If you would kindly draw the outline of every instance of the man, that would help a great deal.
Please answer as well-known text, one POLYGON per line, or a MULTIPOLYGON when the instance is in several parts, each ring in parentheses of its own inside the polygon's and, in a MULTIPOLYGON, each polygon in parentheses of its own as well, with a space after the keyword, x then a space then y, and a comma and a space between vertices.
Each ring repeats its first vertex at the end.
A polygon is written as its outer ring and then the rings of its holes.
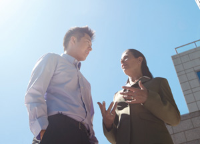
POLYGON ((60 55, 49 53, 40 58, 34 67, 25 97, 25 104, 28 110, 29 116, 29 122, 30 128, 35 137, 33 143, 38 141, 39 138, 41 144, 99 144, 94 134, 92 121, 94 113, 93 104, 91 94, 91 88, 89 83, 81 73, 80 70, 81 63, 79 62, 85 60, 92 49, 92 42, 94 35, 94 31, 87 27, 79 27, 71 28, 66 34, 64 38, 63 44, 64 48, 64 53, 60 55))

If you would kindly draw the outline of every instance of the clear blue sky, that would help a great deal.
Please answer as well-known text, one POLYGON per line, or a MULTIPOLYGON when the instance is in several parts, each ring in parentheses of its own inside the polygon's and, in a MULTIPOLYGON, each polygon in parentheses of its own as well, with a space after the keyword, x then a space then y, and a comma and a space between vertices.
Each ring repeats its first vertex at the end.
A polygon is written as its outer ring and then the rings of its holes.
POLYGON ((51 52, 59 54, 63 53, 62 43, 64 35, 69 28, 73 26, 83 26, 87 25, 96 31, 96 38, 93 43, 93 50, 88 57, 86 61, 82 63, 81 71, 92 85, 92 92, 95 112, 94 121, 94 129, 100 144, 109 144, 103 134, 102 127, 102 117, 97 102, 106 101, 107 105, 112 101, 114 93, 118 91, 125 84, 127 77, 122 71, 120 67, 120 60, 122 52, 129 48, 135 48, 142 52, 147 58, 149 68, 155 77, 163 77, 167 78, 171 87, 176 102, 182 115, 189 112, 188 111, 178 79, 172 61, 171 56, 176 54, 174 48, 181 45, 200 39, 200 11, 194 0, 185 1, 179 0, 170 0, 166 1, 156 0, 147 1, 135 0, 78 0, 71 1, 67 0, 58 1, 48 0, 36 0, 32 1, 22 0, 0 0, 0 59, 1 79, 0 88, 1 86, 0 97, 1 102, 0 109, 0 131, 1 143, 8 144, 27 144, 31 143, 33 136, 29 129, 28 116, 24 103, 24 97, 25 93, 32 69, 39 57, 46 53, 51 52))

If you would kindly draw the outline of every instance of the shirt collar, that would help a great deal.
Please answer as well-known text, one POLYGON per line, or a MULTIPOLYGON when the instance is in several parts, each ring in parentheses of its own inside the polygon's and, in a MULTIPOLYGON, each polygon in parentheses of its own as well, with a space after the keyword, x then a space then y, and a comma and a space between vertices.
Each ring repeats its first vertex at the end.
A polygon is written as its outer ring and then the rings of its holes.
MULTIPOLYGON (((143 83, 144 83, 150 80, 151 78, 147 76, 143 76, 139 78, 136 82, 131 85, 131 86, 136 85, 138 85, 139 80, 140 81, 143 83)), ((130 85, 129 83, 128 85, 130 85)))
POLYGON ((137 82, 139 82, 141 80, 142 83, 150 80, 151 78, 147 76, 142 76, 142 78, 141 76, 137 82))
POLYGON ((68 62, 69 62, 74 65, 76 65, 74 66, 80 70, 81 66, 81 62, 76 59, 73 57, 67 54, 63 53, 62 52, 61 57, 65 58, 68 62))

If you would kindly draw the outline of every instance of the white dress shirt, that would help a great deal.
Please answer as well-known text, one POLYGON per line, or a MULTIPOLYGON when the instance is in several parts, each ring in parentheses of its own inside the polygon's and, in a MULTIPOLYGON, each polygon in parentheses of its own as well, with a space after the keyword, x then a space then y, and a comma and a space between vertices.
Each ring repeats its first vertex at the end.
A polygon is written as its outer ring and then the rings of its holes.
POLYGON ((68 116, 78 121, 82 121, 85 125, 90 131, 90 140, 92 144, 94 143, 97 144, 98 142, 94 134, 93 127, 93 119, 94 111, 92 99, 91 94, 91 88, 90 84, 80 72, 80 67, 81 63, 71 56, 67 54, 58 55, 52 53, 48 53, 39 59, 34 68, 30 79, 25 97, 25 104, 27 108, 29 115, 29 122, 30 128, 35 137, 39 134, 41 130, 46 129, 48 125, 48 116, 54 115, 60 113, 68 116))

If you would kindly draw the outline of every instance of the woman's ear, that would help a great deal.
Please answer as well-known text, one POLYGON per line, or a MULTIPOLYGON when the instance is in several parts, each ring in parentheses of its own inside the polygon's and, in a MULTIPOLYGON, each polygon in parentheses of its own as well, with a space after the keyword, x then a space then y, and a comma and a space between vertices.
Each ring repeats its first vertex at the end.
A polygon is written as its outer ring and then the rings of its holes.
POLYGON ((141 64, 143 60, 143 57, 138 57, 138 60, 141 64))

